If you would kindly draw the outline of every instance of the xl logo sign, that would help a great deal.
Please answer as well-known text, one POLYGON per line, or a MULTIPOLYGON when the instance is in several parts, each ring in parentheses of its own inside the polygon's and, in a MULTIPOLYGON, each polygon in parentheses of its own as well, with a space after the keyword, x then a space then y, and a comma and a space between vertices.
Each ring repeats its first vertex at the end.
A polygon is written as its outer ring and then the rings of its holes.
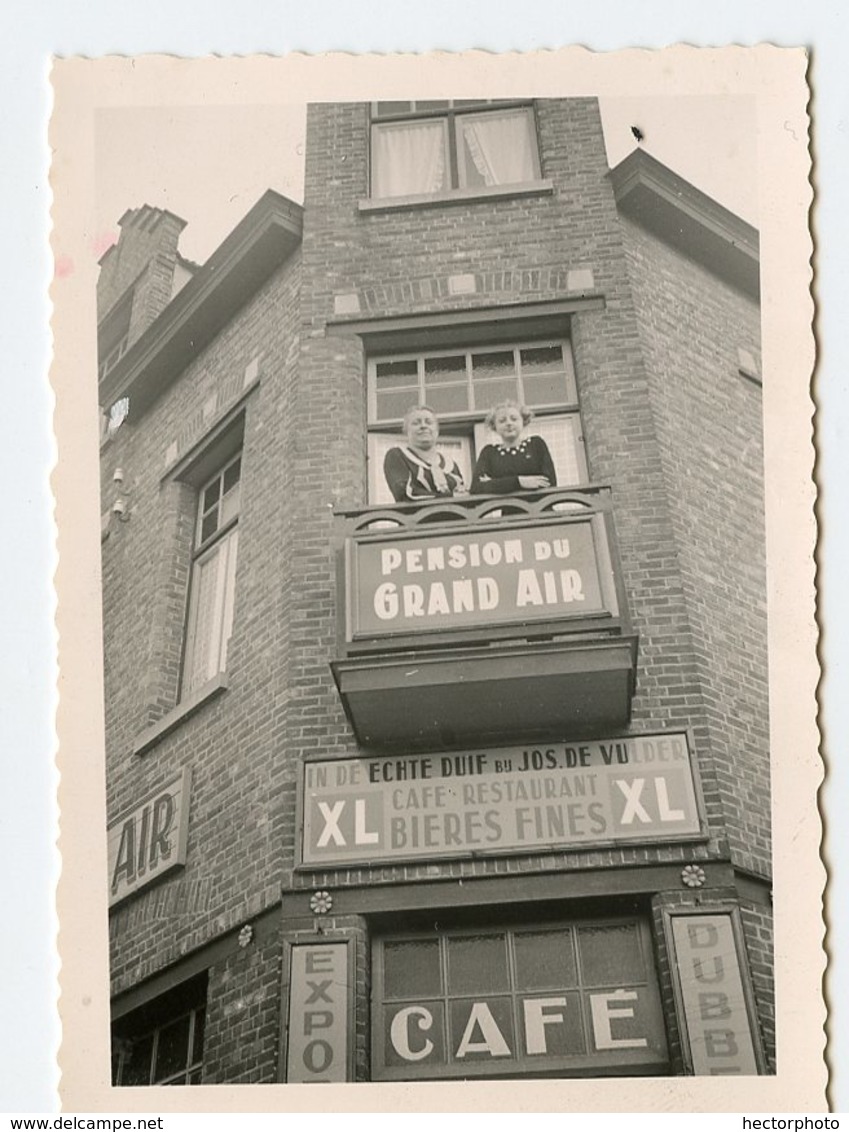
POLYGON ((315 808, 315 819, 313 827, 318 833, 315 843, 317 848, 359 846, 375 846, 380 844, 380 798, 376 794, 365 797, 346 796, 335 799, 312 801, 315 808))

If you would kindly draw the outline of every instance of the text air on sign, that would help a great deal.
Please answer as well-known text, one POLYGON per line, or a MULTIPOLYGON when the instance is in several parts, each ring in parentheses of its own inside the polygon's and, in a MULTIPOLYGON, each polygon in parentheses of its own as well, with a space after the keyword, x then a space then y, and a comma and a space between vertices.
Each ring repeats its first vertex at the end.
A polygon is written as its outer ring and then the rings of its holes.
POLYGON ((467 530, 423 536, 349 540, 346 550, 349 623, 349 639, 506 624, 612 615, 618 612, 609 561, 603 515, 595 515, 518 527, 467 530))
POLYGON ((309 762, 304 770, 302 863, 319 866, 365 861, 436 858, 488 852, 533 850, 542 847, 572 847, 699 836, 701 829, 694 776, 686 732, 577 743, 552 743, 454 753, 309 762))
POLYGON ((186 860, 188 829, 190 773, 187 767, 176 777, 115 820, 107 829, 107 841, 110 883, 109 892, 109 905, 117 903, 173 869, 183 866, 186 860))

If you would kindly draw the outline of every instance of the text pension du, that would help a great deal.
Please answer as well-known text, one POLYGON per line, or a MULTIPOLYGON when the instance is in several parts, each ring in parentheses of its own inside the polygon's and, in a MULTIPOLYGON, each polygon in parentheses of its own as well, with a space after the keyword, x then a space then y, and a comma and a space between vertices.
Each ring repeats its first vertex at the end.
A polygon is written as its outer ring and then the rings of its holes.
MULTIPOLYGON (((519 538, 443 546, 437 545, 403 551, 396 547, 385 547, 381 552, 381 574, 385 578, 403 567, 407 575, 464 571, 463 575, 450 581, 430 580, 422 584, 411 582, 400 585, 393 581, 382 582, 377 588, 374 598, 375 613, 381 620, 392 620, 402 613, 405 618, 494 610, 498 608, 501 596, 497 580, 491 576, 467 577, 468 571, 488 567, 523 564, 525 548, 519 538)), ((540 569, 530 566, 518 570, 514 603, 517 608, 581 602, 585 600, 581 575, 576 569, 540 569)), ((570 555, 569 539, 563 538, 534 541, 532 558, 538 563, 567 559, 570 555)))

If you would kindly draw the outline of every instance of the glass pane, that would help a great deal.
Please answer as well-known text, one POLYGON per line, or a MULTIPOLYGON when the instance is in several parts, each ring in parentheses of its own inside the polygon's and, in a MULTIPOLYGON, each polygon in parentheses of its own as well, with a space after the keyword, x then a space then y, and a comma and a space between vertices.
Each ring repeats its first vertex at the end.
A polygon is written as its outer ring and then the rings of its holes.
POLYGON ((489 378, 501 378, 515 373, 514 352, 510 351, 496 351, 472 354, 473 381, 489 378))
POLYGON ((521 1013, 524 1052, 530 1057, 546 1057, 582 1054, 586 1052, 586 1039, 581 1011, 580 998, 577 992, 523 998, 520 1009, 521 1013))
POLYGON ((415 109, 421 111, 448 108, 450 104, 450 100, 433 100, 423 101, 417 100, 415 104, 415 109))
POLYGON ((231 490, 239 481, 240 477, 241 460, 237 459, 225 470, 223 480, 223 489, 225 494, 231 490))
POLYGON ((435 385, 460 382, 465 383, 467 379, 466 372, 466 361, 463 355, 429 358, 425 359, 425 386, 427 392, 435 385))
POLYGON ((583 482, 586 478, 581 455, 581 448, 578 434, 580 422, 577 413, 568 416, 539 418, 532 421, 528 431, 532 434, 538 434, 546 441, 555 466, 558 486, 573 486, 583 482))
POLYGON ((509 990, 506 939, 503 933, 452 938, 447 939, 448 959, 448 990, 451 995, 509 990))
POLYGON ((516 1049, 514 1033, 512 1003, 511 998, 489 998, 483 1001, 464 1000, 450 1002, 451 1048, 458 1063, 478 1062, 483 1061, 490 1062, 497 1059, 515 1057, 516 1049))
POLYGON ((564 371, 562 348, 559 344, 553 345, 523 348, 520 353, 523 374, 532 373, 550 373, 554 371, 564 371))
POLYGON ((211 637, 215 614, 215 598, 217 583, 219 547, 210 556, 196 564, 193 580, 192 613, 187 635, 186 670, 184 674, 184 695, 198 687, 214 674, 211 637))
POLYGON ((530 116, 526 110, 492 111, 457 118, 458 169, 461 186, 472 187, 500 185, 527 182, 536 177, 536 163, 530 116))
POLYGON ((552 405, 574 402, 574 394, 568 389, 565 374, 531 375, 523 374, 523 391, 525 404, 529 406, 552 405))
POLYGON ((220 525, 222 526, 238 515, 240 504, 240 485, 238 482, 223 496, 220 513, 220 525))
POLYGON ((218 476, 213 482, 206 487, 203 493, 201 508, 202 513, 205 514, 215 507, 219 497, 221 485, 221 480, 218 476))
POLYGON ((202 1007, 195 1012, 195 1025, 192 1056, 191 1059, 194 1063, 202 1061, 205 1026, 205 1008, 202 1007))
POLYGON ((604 925, 577 929, 581 964, 582 982, 584 986, 619 986, 645 981, 646 973, 639 944, 637 924, 604 925))
POLYGON ((188 1015, 162 1028, 159 1033, 159 1038, 154 1075, 154 1081, 161 1080, 185 1069, 188 1063, 188 1048, 190 1020, 188 1015))
POLYGON ((416 387, 418 383, 418 364, 416 358, 402 361, 376 363, 375 370, 376 388, 379 390, 384 389, 416 387))
MULTIPOLYGON (((474 408, 478 411, 487 412, 497 404, 505 400, 516 400, 518 395, 516 378, 512 377, 505 380, 498 381, 476 382, 474 388, 474 408)), ((498 437, 494 434, 494 442, 498 443, 498 437)))
POLYGON ((151 1065, 153 1041, 153 1034, 132 1042, 129 1052, 125 1052, 121 1069, 120 1082, 121 1086, 146 1085, 150 1084, 151 1065))
POLYGON ((405 998, 417 998, 442 994, 439 954, 439 940, 432 939, 386 942, 383 947, 384 967, 384 995, 386 999, 405 998))
POLYGON ((428 195, 441 191, 448 186, 447 133, 445 120, 424 118, 390 124, 373 124, 372 130, 372 197, 383 198, 421 194, 428 195))
POLYGON ((577 986, 577 977, 571 930, 515 933, 514 938, 514 947, 517 987, 519 991, 548 988, 557 989, 577 986))
POLYGON ((469 407, 469 398, 467 385, 442 386, 432 387, 427 393, 427 404, 437 413, 450 413, 467 411, 469 407))
POLYGON ((218 511, 216 507, 202 518, 200 537, 200 543, 204 542, 215 533, 218 527, 218 511))
MULTIPOLYGON (((382 392, 378 391, 376 399, 376 420, 399 420, 403 418, 409 408, 414 407, 418 400, 416 389, 408 389, 396 392, 382 392)), ((399 433, 395 443, 403 443, 403 437, 399 433)))
POLYGON ((444 1006, 441 1001, 426 1000, 422 1002, 408 1005, 398 1004, 383 1006, 384 1024, 384 1057, 387 1066, 412 1066, 427 1067, 445 1064, 445 1025, 444 1006))

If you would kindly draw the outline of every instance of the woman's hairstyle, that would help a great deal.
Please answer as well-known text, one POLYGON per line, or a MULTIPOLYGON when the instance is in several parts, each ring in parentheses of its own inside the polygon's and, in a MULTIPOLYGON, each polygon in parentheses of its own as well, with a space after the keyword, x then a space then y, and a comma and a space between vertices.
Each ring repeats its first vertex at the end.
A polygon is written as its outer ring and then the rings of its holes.
POLYGON ((438 425, 438 420, 436 412, 428 406, 423 404, 421 405, 412 405, 404 414, 402 427, 404 432, 406 432, 408 426, 409 420, 413 414, 423 411, 431 413, 437 421, 438 425))
POLYGON ((520 404, 514 400, 508 399, 500 402, 490 409, 485 418, 485 424, 490 430, 495 431, 495 418, 499 411, 506 408, 518 409, 522 417, 524 425, 527 426, 533 417, 533 412, 525 406, 520 404))

